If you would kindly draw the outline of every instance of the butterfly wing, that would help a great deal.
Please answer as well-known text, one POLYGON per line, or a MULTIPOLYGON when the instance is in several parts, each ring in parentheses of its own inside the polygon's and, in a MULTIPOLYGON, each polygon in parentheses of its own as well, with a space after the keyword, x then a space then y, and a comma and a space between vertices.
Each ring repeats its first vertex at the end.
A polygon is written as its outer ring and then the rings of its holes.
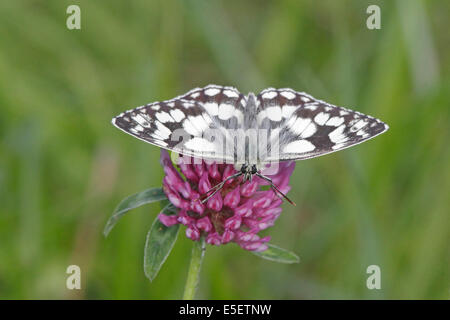
POLYGON ((226 129, 233 130, 242 128, 244 119, 246 101, 246 97, 233 87, 227 87, 215 85, 209 85, 203 88, 197 88, 190 91, 186 94, 179 97, 181 99, 194 101, 202 105, 213 121, 216 127, 226 129))
POLYGON ((268 130, 270 138, 270 149, 259 144, 259 148, 269 150, 260 154, 261 162, 271 162, 281 160, 301 160, 316 157, 347 148, 372 138, 386 131, 388 127, 385 123, 370 116, 351 110, 329 104, 304 93, 297 92, 291 89, 276 89, 270 88, 263 91, 257 96, 258 106, 257 120, 259 129, 268 130))
POLYGON ((211 85, 204 88, 194 89, 183 95, 170 100, 148 104, 125 112, 114 118, 111 122, 119 129, 137 138, 162 148, 193 157, 220 161, 228 163, 234 163, 233 149, 225 146, 224 142, 228 141, 227 136, 229 128, 238 128, 242 126, 243 108, 245 97, 234 88, 211 85), (237 103, 240 107, 236 108, 237 103))
POLYGON ((236 89, 232 87, 226 87, 214 85, 209 85, 206 87, 192 90, 181 98, 195 101, 203 106, 208 112, 220 134, 214 134, 220 139, 215 139, 215 143, 222 149, 225 156, 223 161, 226 163, 232 163, 236 165, 244 163, 246 151, 245 132, 248 128, 245 124, 248 124, 249 112, 248 103, 248 97, 243 95, 236 89))

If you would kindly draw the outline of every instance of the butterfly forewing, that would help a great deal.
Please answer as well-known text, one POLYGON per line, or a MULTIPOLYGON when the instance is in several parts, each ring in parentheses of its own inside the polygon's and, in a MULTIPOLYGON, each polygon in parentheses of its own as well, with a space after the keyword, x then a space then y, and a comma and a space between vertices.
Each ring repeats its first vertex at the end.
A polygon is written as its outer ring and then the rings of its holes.
POLYGON ((282 160, 300 160, 319 156, 340 150, 365 141, 387 130, 388 126, 379 120, 361 113, 332 105, 316 99, 309 95, 288 89, 277 89, 269 88, 258 94, 258 123, 259 129, 268 130, 272 137, 269 144, 271 148, 268 153, 264 153, 263 146, 259 145, 261 162, 272 162, 282 160))

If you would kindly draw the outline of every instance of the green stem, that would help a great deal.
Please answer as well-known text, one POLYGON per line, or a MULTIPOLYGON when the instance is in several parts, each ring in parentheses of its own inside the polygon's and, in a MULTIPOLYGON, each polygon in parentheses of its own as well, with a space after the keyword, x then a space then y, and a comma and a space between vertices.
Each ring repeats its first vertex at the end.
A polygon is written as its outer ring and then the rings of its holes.
POLYGON ((199 280, 199 276, 202 262, 204 257, 205 249, 205 241, 203 237, 198 241, 194 241, 191 256, 190 266, 189 267, 187 279, 183 296, 183 300, 193 300, 196 292, 199 280))

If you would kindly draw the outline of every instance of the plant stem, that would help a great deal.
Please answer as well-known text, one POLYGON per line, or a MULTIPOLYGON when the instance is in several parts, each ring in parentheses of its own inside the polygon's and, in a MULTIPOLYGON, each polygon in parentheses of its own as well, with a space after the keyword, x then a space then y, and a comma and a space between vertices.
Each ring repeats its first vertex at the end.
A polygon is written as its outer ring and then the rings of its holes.
POLYGON ((183 297, 184 300, 192 300, 194 299, 198 284, 200 271, 205 252, 205 241, 203 237, 198 241, 194 241, 191 255, 191 259, 183 297))

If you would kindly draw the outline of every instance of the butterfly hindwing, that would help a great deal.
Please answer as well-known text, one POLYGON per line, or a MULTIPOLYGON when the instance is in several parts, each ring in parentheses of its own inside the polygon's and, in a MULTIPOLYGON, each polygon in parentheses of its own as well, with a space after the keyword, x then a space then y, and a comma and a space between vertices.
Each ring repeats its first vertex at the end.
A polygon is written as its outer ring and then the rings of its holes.
POLYGON ((222 150, 221 155, 224 155, 222 161, 228 163, 234 163, 238 162, 244 158, 244 151, 241 144, 235 140, 235 137, 242 137, 242 133, 246 130, 246 121, 248 117, 249 111, 247 104, 247 97, 242 94, 235 88, 228 86, 208 85, 207 87, 194 89, 178 98, 197 102, 206 110, 211 118, 218 133, 212 133, 219 138, 214 140, 218 149, 222 150))

